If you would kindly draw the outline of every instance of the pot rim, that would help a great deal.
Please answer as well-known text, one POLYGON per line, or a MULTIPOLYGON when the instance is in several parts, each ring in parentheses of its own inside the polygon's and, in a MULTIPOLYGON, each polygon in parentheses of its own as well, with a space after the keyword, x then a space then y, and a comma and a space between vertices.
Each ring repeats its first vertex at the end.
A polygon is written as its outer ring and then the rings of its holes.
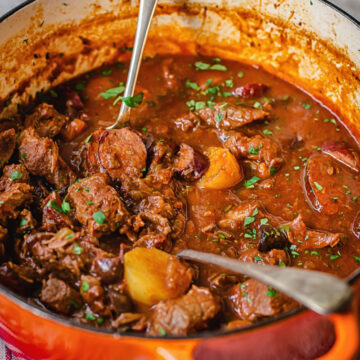
MULTIPOLYGON (((99 328, 89 325, 77 323, 69 318, 64 317, 39 306, 31 304, 22 297, 0 283, 0 294, 4 296, 26 310, 30 311, 31 313, 44 319, 53 321, 63 326, 77 328, 81 330, 103 335, 109 335, 115 338, 138 338, 160 340, 175 340, 204 339, 232 335, 246 332, 288 319, 307 310, 304 306, 268 319, 240 328, 236 328, 232 330, 228 330, 204 331, 197 334, 182 336, 150 336, 143 333, 132 332, 120 333, 111 330, 99 328)), ((321 2, 349 20, 360 30, 360 21, 343 9, 327 0, 314 0, 321 2)), ((21 3, 10 10, 0 17, 0 23, 13 15, 28 5, 37 1, 35 0, 26 0, 21 3)), ((349 282, 352 283, 358 276, 352 278, 349 282)))

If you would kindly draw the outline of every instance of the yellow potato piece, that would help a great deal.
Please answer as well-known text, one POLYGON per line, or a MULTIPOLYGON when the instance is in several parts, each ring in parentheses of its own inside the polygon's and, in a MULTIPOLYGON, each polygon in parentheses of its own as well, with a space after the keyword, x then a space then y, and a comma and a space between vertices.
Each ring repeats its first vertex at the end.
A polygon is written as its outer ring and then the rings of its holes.
POLYGON ((152 306, 162 300, 166 300, 178 297, 184 294, 189 287, 192 279, 192 272, 190 268, 182 264, 176 257, 155 248, 150 249, 138 247, 126 253, 124 257, 124 274, 129 294, 134 301, 140 303, 152 306))
POLYGON ((223 148, 217 147, 209 147, 205 153, 208 157, 210 161, 210 164, 208 169, 201 180, 199 181, 198 186, 203 188, 212 189, 226 189, 234 186, 241 182, 243 178, 243 173, 241 168, 233 154, 228 150, 223 148))

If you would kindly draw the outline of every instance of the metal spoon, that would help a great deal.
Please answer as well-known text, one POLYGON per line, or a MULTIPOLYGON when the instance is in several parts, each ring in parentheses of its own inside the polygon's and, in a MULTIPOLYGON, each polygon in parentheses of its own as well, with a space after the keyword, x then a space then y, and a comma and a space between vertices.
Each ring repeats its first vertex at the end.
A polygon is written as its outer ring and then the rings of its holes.
MULTIPOLYGON (((136 33, 128 75, 124 95, 124 97, 133 97, 141 60, 149 29, 150 25, 156 6, 158 0, 140 0, 138 21, 136 33)), ((116 122, 106 129, 117 129, 125 126, 130 123, 130 114, 131 108, 127 106, 123 101, 116 121, 116 122)))
POLYGON ((346 282, 332 275, 315 271, 310 271, 294 268, 271 266, 243 262, 223 256, 192 250, 182 250, 177 253, 177 256, 187 260, 191 260, 209 264, 216 265, 236 273, 244 274, 256 279, 276 289, 291 297, 308 308, 320 314, 327 314, 335 312, 345 308, 349 303, 352 297, 352 289, 346 282))

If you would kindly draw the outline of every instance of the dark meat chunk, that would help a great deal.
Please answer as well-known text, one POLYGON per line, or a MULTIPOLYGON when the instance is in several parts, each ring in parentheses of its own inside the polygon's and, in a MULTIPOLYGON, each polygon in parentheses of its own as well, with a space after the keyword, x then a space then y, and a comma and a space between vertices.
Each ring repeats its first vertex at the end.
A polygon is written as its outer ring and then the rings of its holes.
POLYGON ((78 292, 63 281, 55 278, 51 278, 44 283, 41 292, 40 298, 43 303, 50 308, 60 313, 65 314, 71 314, 74 310, 79 309, 82 304, 81 298, 78 292))
POLYGON ((346 203, 346 195, 344 191, 342 179, 337 176, 337 171, 333 164, 332 158, 322 155, 317 155, 310 158, 307 163, 305 178, 305 190, 307 195, 307 199, 314 208, 320 213, 328 215, 333 215, 339 212, 341 206, 346 203))
POLYGON ((301 214, 292 221, 288 223, 281 225, 281 228, 285 230, 290 243, 294 244, 298 248, 303 250, 307 249, 318 248, 322 248, 328 246, 334 247, 340 240, 340 234, 338 233, 325 232, 316 230, 311 230, 307 228, 302 219, 301 214))
POLYGON ((37 233, 26 236, 21 251, 20 258, 26 261, 30 256, 36 267, 36 271, 42 276, 47 273, 52 273, 56 276, 68 282, 75 284, 80 277, 82 270, 83 272, 90 261, 88 252, 83 249, 77 242, 80 238, 79 234, 67 228, 63 228, 55 234, 53 233, 37 233))
POLYGON ((34 288, 34 286, 36 283, 37 277, 33 270, 29 267, 25 265, 18 266, 10 261, 0 265, 0 279, 1 283, 15 291, 21 294, 25 295, 29 295, 34 288))
POLYGON ((146 324, 146 319, 144 315, 140 313, 136 313, 124 312, 111 322, 112 327, 118 331, 121 332, 128 331, 126 330, 131 329, 135 331, 141 331, 145 330, 147 323, 146 324))
POLYGON ((83 110, 84 106, 84 105, 78 93, 77 93, 69 88, 67 88, 65 92, 66 102, 66 114, 72 119, 76 117, 79 111, 83 110))
POLYGON ((45 103, 41 103, 43 104, 38 105, 35 110, 32 114, 27 116, 25 120, 25 128, 33 127, 41 137, 47 137, 52 138, 59 134, 62 128, 69 122, 69 118, 59 113, 54 107, 55 106, 45 103))
POLYGON ((245 201, 238 205, 234 207, 224 215, 224 217, 217 223, 220 227, 225 229, 232 230, 240 229, 244 227, 244 221, 246 217, 250 217, 256 209, 262 207, 259 201, 254 200, 252 201, 245 201))
POLYGON ((207 288, 203 288, 193 285, 190 291, 182 297, 157 304, 152 315, 150 327, 148 331, 149 334, 158 335, 164 332, 171 335, 184 335, 196 332, 198 330, 206 328, 208 321, 215 317, 220 309, 219 303, 207 288))
POLYGON ((248 99, 262 96, 268 88, 266 85, 258 83, 250 83, 243 86, 237 87, 233 92, 233 94, 242 97, 240 98, 248 99))
POLYGON ((106 296, 108 300, 110 309, 113 312, 118 316, 122 313, 126 312, 130 312, 132 309, 132 303, 129 297, 126 293, 123 285, 121 284, 114 284, 116 285, 111 285, 107 287, 107 291, 106 296))
POLYGON ((73 228, 72 222, 69 216, 63 213, 62 206, 62 202, 59 194, 55 192, 51 192, 46 198, 43 203, 43 209, 42 226, 43 230, 51 232, 55 232, 60 229, 66 227, 73 228))
POLYGON ((15 130, 13 129, 9 129, 0 133, 0 169, 9 161, 15 149, 16 145, 16 141, 15 130))
POLYGON ((32 192, 33 188, 29 185, 24 183, 16 183, 9 186, 5 192, 0 193, 0 223, 5 226, 10 219, 16 219, 19 213, 21 208, 32 202, 33 198, 32 192))
POLYGON ((224 146, 230 150, 238 159, 243 158, 248 159, 248 163, 255 174, 261 178, 266 178, 274 174, 283 164, 283 159, 281 155, 281 150, 278 144, 272 140, 258 135, 251 137, 247 137, 238 132, 232 131, 222 135, 222 139, 224 140, 224 146))
POLYGON ((199 117, 204 121, 210 126, 219 129, 227 130, 236 129, 256 121, 269 119, 269 113, 264 110, 241 106, 229 105, 225 103, 220 104, 215 104, 212 108, 208 107, 198 110, 199 117))
MULTIPOLYGON (((174 155, 174 150, 171 145, 164 141, 157 141, 152 144, 149 150, 149 154, 150 164, 148 168, 147 174, 155 174, 163 169, 167 169, 173 167, 174 155)), ((171 176, 169 180, 171 180, 171 176)))
POLYGON ((183 115, 176 119, 175 119, 174 123, 176 127, 177 128, 185 132, 191 131, 192 130, 198 125, 200 125, 200 118, 192 112, 183 115))
POLYGON ((91 265, 90 272, 91 274, 100 278, 105 284, 109 284, 113 283, 118 282, 122 279, 123 273, 123 267, 120 258, 107 253, 102 251, 98 251, 97 255, 93 260, 91 265))
POLYGON ((73 172, 60 156, 57 144, 52 140, 46 137, 42 138, 37 134, 34 128, 31 127, 24 130, 21 135, 19 150, 21 154, 27 153, 26 157, 21 157, 21 160, 29 172, 34 175, 45 177, 48 182, 52 184, 58 189, 68 186, 76 180, 76 176, 73 172))
POLYGON ((106 315, 106 310, 104 302, 105 298, 104 293, 104 289, 101 284, 99 279, 95 277, 87 275, 82 275, 81 278, 80 293, 85 303, 87 303, 92 311, 98 314, 106 315))
POLYGON ((297 303, 281 293, 266 285, 254 279, 251 279, 241 284, 236 285, 229 291, 229 304, 231 308, 237 315, 240 319, 254 321, 260 318, 265 317, 273 316, 297 307, 297 303))
POLYGON ((202 154, 196 151, 190 146, 184 143, 180 145, 180 149, 175 158, 174 165, 174 169, 177 175, 183 179, 189 181, 194 181, 202 177, 205 172, 209 166, 209 159, 202 154))
POLYGON ((3 172, 3 174, 0 180, 0 191, 4 191, 9 188, 12 184, 19 183, 29 183, 30 180, 28 171, 26 169, 22 164, 11 164, 13 165, 8 165, 4 167, 3 172))
POLYGON ((97 174, 87 178, 83 179, 69 187, 67 198, 75 212, 76 219, 82 224, 88 227, 90 233, 98 232, 105 233, 114 232, 120 229, 127 219, 128 213, 124 205, 120 199, 115 189, 108 184, 109 181, 107 176, 103 174, 97 174))
POLYGON ((264 225, 263 223, 260 227, 260 239, 258 245, 258 250, 262 252, 266 252, 271 250, 274 249, 284 249, 288 242, 287 239, 283 233, 275 228, 269 225, 264 225))
POLYGON ((77 138, 87 127, 87 123, 84 120, 76 118, 73 120, 64 127, 61 131, 61 136, 66 142, 70 142, 77 138))
POLYGON ((0 225, 0 259, 1 261, 4 257, 6 252, 6 244, 8 237, 8 230, 4 227, 0 225))
POLYGON ((87 144, 86 165, 88 173, 93 174, 97 172, 107 173, 114 181, 121 181, 125 178, 130 177, 140 177, 146 166, 146 161, 147 153, 145 145, 139 134, 128 128, 124 128, 113 130, 105 130, 101 129, 93 133, 90 140, 87 144))
POLYGON ((357 172, 360 170, 360 161, 359 154, 354 150, 344 143, 340 143, 329 141, 323 144, 321 148, 322 152, 332 157, 338 161, 344 164, 352 169, 357 172))

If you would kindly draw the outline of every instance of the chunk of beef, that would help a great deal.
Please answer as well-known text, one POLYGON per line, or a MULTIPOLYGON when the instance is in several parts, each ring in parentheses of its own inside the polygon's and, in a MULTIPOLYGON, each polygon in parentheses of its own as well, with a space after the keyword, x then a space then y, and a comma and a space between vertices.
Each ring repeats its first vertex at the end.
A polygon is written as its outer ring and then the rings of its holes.
POLYGON ((254 321, 260 318, 278 315, 283 312, 298 307, 297 303, 281 293, 266 285, 254 279, 250 279, 241 284, 238 284, 231 288, 228 296, 230 307, 237 315, 240 319, 254 321))
POLYGON ((76 219, 82 224, 88 227, 90 233, 98 232, 103 233, 115 232, 127 221, 128 213, 125 207, 114 188, 108 185, 109 181, 107 176, 103 174, 97 174, 87 178, 83 179, 69 187, 67 198, 75 212, 76 219))
POLYGON ((84 120, 76 118, 73 120, 64 127, 61 131, 61 136, 66 142, 70 142, 77 138, 87 127, 87 123, 84 120))
POLYGON ((67 228, 63 228, 55 234, 51 233, 40 232, 26 236, 21 251, 20 258, 26 261, 29 257, 33 261, 37 272, 42 276, 45 274, 52 273, 57 277, 70 283, 75 284, 79 279, 81 274, 90 263, 89 254, 82 246, 76 242, 80 240, 80 235, 67 228))
POLYGON ((224 146, 230 150, 237 158, 243 158, 248 159, 249 164, 254 173, 261 178, 266 178, 272 175, 280 168, 283 163, 283 159, 281 155, 281 150, 278 144, 272 140, 258 135, 251 137, 247 137, 238 132, 233 131, 225 133, 220 137, 224 140, 224 146))
POLYGON ((146 319, 144 315, 139 313, 135 313, 125 312, 120 315, 114 320, 111 322, 111 326, 120 332, 128 331, 126 330, 131 329, 137 331, 141 331, 145 330, 147 324, 146 323, 146 319))
POLYGON ((105 297, 104 293, 104 289, 101 284, 99 279, 95 277, 87 275, 82 275, 81 278, 80 293, 82 297, 84 302, 87 303, 91 310, 97 314, 106 315, 107 311, 104 303, 105 297))
POLYGON ((67 88, 65 92, 66 102, 66 114, 73 120, 84 107, 84 105, 78 93, 72 90, 70 89, 72 88, 67 88))
POLYGON ((76 180, 76 176, 73 172, 60 156, 57 144, 52 140, 46 137, 42 138, 37 134, 34 128, 31 127, 24 130, 21 135, 20 140, 19 150, 21 154, 27 153, 27 157, 21 157, 21 160, 29 172, 34 175, 45 177, 48 182, 52 184, 58 189, 68 186, 76 180))
POLYGON ((16 183, 9 186, 5 192, 0 193, 0 223, 5 226, 10 219, 16 219, 18 215, 21 210, 21 208, 32 202, 33 198, 32 189, 33 189, 30 185, 23 183, 16 183))
POLYGON ((42 226, 43 230, 50 232, 55 232, 65 227, 69 228, 73 228, 73 223, 69 216, 63 213, 62 208, 62 202, 59 194, 54 191, 48 195, 45 199, 43 203, 43 207, 42 226))
POLYGON ((15 129, 10 129, 0 132, 0 169, 9 161, 14 151, 16 146, 16 142, 15 129))
POLYGON ((264 225, 263 223, 260 227, 260 237, 258 245, 258 250, 262 252, 266 252, 271 250, 274 249, 284 249, 288 242, 287 239, 283 233, 277 229, 269 225, 264 225))
POLYGON ((4 167, 2 176, 0 179, 0 191, 4 191, 9 188, 12 184, 19 183, 29 183, 30 180, 28 171, 26 169, 22 164, 11 164, 13 165, 8 165, 4 167))
POLYGON ((111 285, 107 287, 106 297, 107 297, 110 309, 117 316, 118 316, 122 313, 126 312, 130 312, 132 309, 132 303, 129 297, 126 293, 123 284, 118 283, 118 284, 111 285))
POLYGON ((0 225, 0 259, 1 261, 4 257, 6 252, 6 244, 8 237, 8 232, 7 228, 4 227, 0 225))
POLYGON ((219 303, 207 288, 203 288, 193 285, 190 291, 186 294, 179 298, 158 303, 155 308, 152 315, 151 322, 148 333, 155 335, 164 332, 171 335, 184 335, 192 333, 198 330, 206 328, 208 321, 215 317, 220 309, 219 303))
POLYGON ((147 173, 149 176, 150 174, 154 175, 158 173, 164 169, 171 169, 170 177, 166 183, 170 181, 172 177, 172 168, 174 160, 174 156, 175 154, 174 149, 171 145, 164 141, 157 141, 152 144, 149 150, 149 154, 150 164, 148 168, 147 173))
POLYGON ((174 123, 177 129, 179 129, 185 132, 188 132, 192 130, 198 125, 200 125, 200 118, 192 112, 189 112, 179 117, 174 120, 174 123))
POLYGON ((326 215, 333 215, 339 212, 340 208, 346 203, 346 195, 343 186, 344 183, 340 177, 341 176, 337 176, 337 171, 330 157, 322 155, 311 156, 307 163, 304 186, 305 186, 305 191, 307 195, 307 199, 312 207, 319 212, 326 215))
POLYGON ((294 220, 280 226, 286 231, 290 243, 295 244, 297 248, 302 250, 316 248, 322 248, 328 246, 334 247, 340 240, 340 234, 338 233, 325 232, 316 230, 312 230, 308 229, 304 223, 301 215, 298 215, 294 220))
POLYGON ((349 146, 344 143, 341 143, 329 141, 323 144, 321 148, 322 152, 330 156, 354 170, 354 171, 359 172, 360 170, 360 161, 359 154, 355 150, 350 148, 349 146))
POLYGON ((240 98, 248 99, 262 96, 268 88, 266 85, 258 83, 248 83, 248 84, 236 88, 233 92, 233 94, 242 97, 240 98))
POLYGON ((174 165, 174 169, 177 175, 181 178, 188 181, 194 181, 202 177, 205 172, 209 166, 209 159, 202 154, 196 151, 190 146, 184 143, 180 145, 180 149, 175 158, 174 165))
POLYGON ((250 201, 245 201, 238 205, 234 207, 224 215, 224 217, 217 224, 222 228, 230 230, 234 230, 239 229, 244 227, 244 221, 246 217, 250 217, 254 213, 255 209, 261 208, 260 202, 255 200, 250 201))
POLYGON ((37 277, 33 270, 29 267, 25 265, 18 265, 9 261, 0 265, 0 279, 1 283, 15 291, 21 294, 25 295, 29 295, 36 285, 37 277))
POLYGON ((222 103, 220 104, 215 104, 212 108, 208 107, 203 108, 198 111, 200 118, 204 121, 210 126, 219 129, 227 130, 236 129, 256 121, 269 119, 269 113, 263 110, 243 106, 229 105, 226 103, 222 103))
POLYGON ((106 173, 111 177, 113 181, 121 181, 125 178, 130 177, 140 177, 146 166, 146 161, 147 153, 146 148, 142 139, 138 133, 128 128, 109 130, 100 129, 93 133, 90 140, 87 144, 86 163, 87 173, 92 174, 99 172, 106 173))
POLYGON ((33 127, 40 136, 41 137, 45 137, 52 138, 59 134, 62 128, 69 122, 69 118, 59 113, 54 107, 54 106, 46 103, 42 103, 35 108, 34 112, 26 117, 25 122, 25 128, 33 127))
POLYGON ((48 307, 60 313, 67 315, 71 313, 75 310, 80 308, 82 304, 81 298, 78 292, 63 281, 59 279, 53 278, 49 278, 43 285, 40 296, 41 301, 48 307))
POLYGON ((100 278, 103 283, 108 284, 118 282, 122 279, 123 273, 123 268, 120 257, 117 257, 103 251, 98 250, 96 255, 92 262, 90 270, 91 274, 100 278))

